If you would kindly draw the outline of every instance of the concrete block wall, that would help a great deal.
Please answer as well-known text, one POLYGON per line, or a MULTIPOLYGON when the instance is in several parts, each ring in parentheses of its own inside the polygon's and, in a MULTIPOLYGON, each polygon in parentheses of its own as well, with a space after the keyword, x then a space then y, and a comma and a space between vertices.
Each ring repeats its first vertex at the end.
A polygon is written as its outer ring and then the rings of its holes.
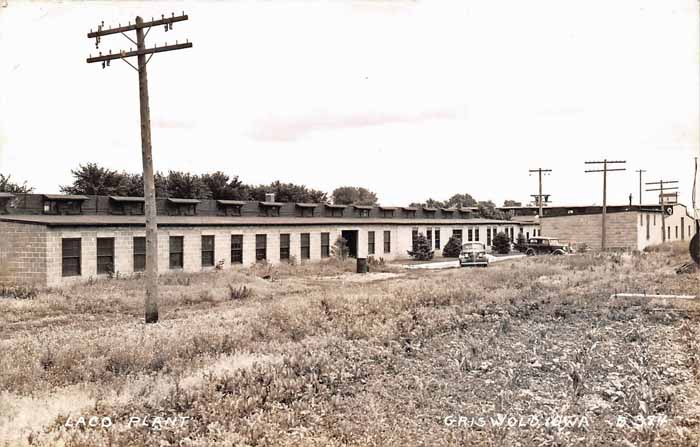
MULTIPOLYGON (((602 214, 597 214, 578 215, 547 217, 542 218, 540 223, 543 236, 557 238, 562 242, 574 244, 585 244, 591 249, 600 249, 602 237, 602 214)), ((638 245, 639 213, 635 211, 621 212, 606 214, 606 229, 607 247, 611 249, 638 249, 638 245)))
POLYGON ((8 222, 0 222, 0 282, 6 282, 41 285, 45 285, 47 264, 46 259, 46 246, 47 242, 46 227, 39 225, 30 225, 8 222))

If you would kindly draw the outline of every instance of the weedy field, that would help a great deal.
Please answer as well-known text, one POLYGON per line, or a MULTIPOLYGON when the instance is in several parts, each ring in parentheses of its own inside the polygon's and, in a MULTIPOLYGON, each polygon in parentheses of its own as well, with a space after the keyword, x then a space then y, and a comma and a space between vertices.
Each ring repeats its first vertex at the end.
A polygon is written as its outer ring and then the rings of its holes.
POLYGON ((168 275, 161 278, 161 323, 142 324, 143 281, 115 279, 28 295, 30 299, 0 299, 0 445, 132 446, 297 445, 303 446, 480 445, 492 446, 635 445, 684 446, 700 444, 700 334, 698 301, 611 298, 616 291, 695 295, 700 289, 698 274, 677 275, 673 268, 687 259, 684 245, 635 254, 585 254, 563 257, 536 257, 503 262, 485 269, 409 270, 384 266, 369 275, 354 275, 352 263, 253 268, 239 271, 168 275))

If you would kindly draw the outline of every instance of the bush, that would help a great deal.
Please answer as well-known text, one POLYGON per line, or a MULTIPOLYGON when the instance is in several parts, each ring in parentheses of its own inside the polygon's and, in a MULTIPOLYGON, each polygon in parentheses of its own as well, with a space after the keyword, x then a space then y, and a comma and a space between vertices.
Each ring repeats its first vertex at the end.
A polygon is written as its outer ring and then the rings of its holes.
POLYGON ((510 240, 508 236, 503 232, 498 232, 494 237, 492 243, 493 248, 497 253, 502 254, 508 254, 510 251, 510 240))
POLYGON ((413 259, 420 260, 429 260, 433 258, 434 253, 428 240, 422 233, 419 233, 414 244, 414 249, 407 252, 413 259))
POLYGON ((336 240, 331 248, 331 252, 332 256, 338 260, 344 261, 348 258, 349 254, 349 249, 347 245, 347 240, 339 236, 336 240))
POLYGON ((454 236, 452 236, 444 247, 441 254, 445 257, 458 257, 461 251, 461 239, 454 236))

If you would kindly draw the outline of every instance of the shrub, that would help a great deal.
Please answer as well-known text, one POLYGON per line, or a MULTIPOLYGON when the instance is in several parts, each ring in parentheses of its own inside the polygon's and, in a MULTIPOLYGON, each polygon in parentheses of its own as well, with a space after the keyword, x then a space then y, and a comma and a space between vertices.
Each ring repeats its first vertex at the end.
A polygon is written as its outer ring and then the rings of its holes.
POLYGON ((39 292, 37 288, 30 286, 19 286, 5 285, 7 286, 0 285, 0 298, 27 299, 32 299, 36 298, 39 292))
POLYGON ((339 260, 343 261, 347 259, 349 255, 349 249, 347 245, 347 240, 339 236, 336 240, 331 248, 331 253, 333 257, 339 260))
POLYGON ((461 251, 461 239, 454 236, 452 236, 448 241, 442 251, 442 255, 445 257, 458 257, 461 251))
POLYGON ((428 240, 422 233, 419 233, 416 238, 413 250, 408 251, 408 253, 413 259, 420 260, 429 260, 433 258, 434 253, 428 240))
POLYGON ((229 296, 231 300, 242 300, 251 297, 253 294, 253 289, 249 288, 244 285, 243 286, 235 287, 230 284, 228 285, 229 291, 229 296))
POLYGON ((503 232, 499 232, 493 237, 492 245, 495 251, 500 254, 508 254, 510 251, 510 240, 508 236, 503 232))
POLYGON ((525 235, 521 232, 522 233, 518 233, 518 234, 514 248, 519 251, 524 251, 526 247, 527 241, 525 235))

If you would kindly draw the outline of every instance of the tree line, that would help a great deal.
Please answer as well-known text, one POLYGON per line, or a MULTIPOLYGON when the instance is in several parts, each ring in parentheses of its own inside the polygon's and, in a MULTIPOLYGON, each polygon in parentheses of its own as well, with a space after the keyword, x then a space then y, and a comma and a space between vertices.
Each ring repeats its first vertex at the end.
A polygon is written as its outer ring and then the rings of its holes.
MULTIPOLYGON (((275 181, 269 184, 254 185, 245 183, 236 176, 231 176, 221 171, 199 174, 177 171, 169 171, 168 173, 156 172, 155 177, 156 196, 161 197, 193 198, 202 199, 264 201, 266 193, 275 193, 275 200, 281 202, 350 204, 375 205, 379 203, 379 196, 365 187, 342 186, 335 189, 329 196, 326 192, 298 184, 275 181)), ((65 194, 131 196, 139 197, 144 195, 143 179, 142 174, 109 169, 94 163, 88 163, 71 170, 72 183, 60 186, 60 191, 65 194)), ((491 201, 478 201, 469 194, 456 194, 444 201, 429 198, 424 202, 413 202, 409 206, 444 208, 477 207, 482 216, 488 218, 506 218, 505 214, 495 209, 496 205, 491 201)), ((0 173, 0 192, 23 193, 33 192, 33 188, 24 183, 18 183, 12 180, 11 176, 0 173)), ((503 206, 520 206, 519 202, 506 200, 503 206)))

